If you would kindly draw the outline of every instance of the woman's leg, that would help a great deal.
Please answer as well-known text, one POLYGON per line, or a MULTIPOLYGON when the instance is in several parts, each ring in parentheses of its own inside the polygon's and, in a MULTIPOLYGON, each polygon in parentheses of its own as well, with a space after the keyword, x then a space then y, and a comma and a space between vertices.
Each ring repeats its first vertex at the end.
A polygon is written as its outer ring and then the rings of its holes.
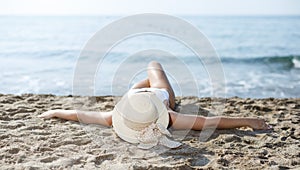
POLYGON ((146 79, 141 81, 134 84, 132 88, 132 89, 143 88, 149 88, 150 86, 149 79, 148 78, 146 79))
POLYGON ((173 90, 162 67, 161 64, 155 61, 153 61, 148 64, 148 71, 147 69, 149 83, 150 87, 157 88, 162 88, 167 90, 169 94, 169 103, 170 108, 174 110, 175 106, 175 95, 173 90))

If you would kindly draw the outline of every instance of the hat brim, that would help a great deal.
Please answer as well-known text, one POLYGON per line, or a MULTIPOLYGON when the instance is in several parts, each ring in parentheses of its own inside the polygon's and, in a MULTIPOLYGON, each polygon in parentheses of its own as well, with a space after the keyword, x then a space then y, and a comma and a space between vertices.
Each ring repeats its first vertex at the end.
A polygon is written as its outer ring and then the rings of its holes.
MULTIPOLYGON (((115 131, 120 138, 130 143, 139 143, 138 136, 140 131, 138 131, 131 129, 125 125, 124 120, 121 113, 118 112, 118 109, 114 109, 112 113, 112 122, 114 131, 115 131)), ((166 128, 168 127, 169 121, 169 115, 165 105, 164 106, 163 102, 154 95, 151 95, 151 99, 152 101, 155 105, 160 114, 156 122, 156 123, 160 123, 162 125, 166 128)), ((121 102, 123 102, 122 100, 126 99, 127 95, 126 93, 116 106, 121 102)))

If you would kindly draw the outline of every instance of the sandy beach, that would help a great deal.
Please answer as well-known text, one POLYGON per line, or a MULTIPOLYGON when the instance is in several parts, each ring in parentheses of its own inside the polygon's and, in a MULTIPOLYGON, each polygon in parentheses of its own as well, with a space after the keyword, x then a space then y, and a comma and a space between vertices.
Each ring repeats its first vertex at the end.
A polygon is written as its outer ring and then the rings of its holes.
MULTIPOLYGON (((181 147, 169 150, 158 147, 151 150, 140 150, 134 145, 129 144, 118 138, 111 127, 105 127, 97 125, 86 125, 76 122, 57 119, 50 119, 46 120, 36 117, 43 112, 52 109, 72 109, 80 107, 81 109, 97 111, 108 111, 113 109, 114 103, 114 97, 110 96, 94 97, 82 97, 26 94, 22 95, 6 95, 0 94, 0 169, 228 169, 285 169, 292 168, 296 169, 300 167, 300 127, 300 99, 276 99, 272 98, 264 99, 249 99, 236 98, 220 99, 216 100, 224 103, 225 108, 223 115, 231 116, 258 117, 264 118, 273 127, 273 131, 254 131, 249 128, 244 128, 229 130, 215 130, 207 140, 203 141, 200 134, 210 134, 209 130, 201 131, 172 131, 174 138, 178 140, 184 133, 181 147)), ((199 108, 199 114, 208 115, 213 107, 211 98, 177 97, 178 108, 187 111, 191 108, 199 108)))

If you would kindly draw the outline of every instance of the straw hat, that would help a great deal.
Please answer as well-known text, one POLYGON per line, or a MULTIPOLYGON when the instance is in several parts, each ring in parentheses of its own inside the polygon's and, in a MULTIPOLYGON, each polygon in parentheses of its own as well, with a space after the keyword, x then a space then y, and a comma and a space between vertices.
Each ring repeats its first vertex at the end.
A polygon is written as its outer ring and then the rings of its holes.
POLYGON ((147 92, 131 93, 130 92, 125 95, 121 99, 114 108, 112 116, 113 127, 118 136, 124 140, 130 143, 139 144, 138 147, 144 149, 148 149, 158 144, 161 144, 171 148, 177 147, 181 145, 179 142, 172 141, 165 136, 171 137, 171 134, 168 132, 167 127, 169 123, 169 115, 167 110, 164 104, 157 98, 155 94, 151 92, 147 92))

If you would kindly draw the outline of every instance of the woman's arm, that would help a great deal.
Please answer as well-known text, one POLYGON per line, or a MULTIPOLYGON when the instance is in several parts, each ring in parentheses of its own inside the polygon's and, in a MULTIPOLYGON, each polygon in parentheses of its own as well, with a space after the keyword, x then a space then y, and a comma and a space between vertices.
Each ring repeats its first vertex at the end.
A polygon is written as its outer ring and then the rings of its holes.
POLYGON ((263 130, 270 129, 271 127, 267 125, 263 119, 255 118, 245 118, 237 117, 239 118, 231 117, 225 117, 221 116, 211 117, 206 117, 195 115, 191 115, 181 114, 171 110, 169 112, 171 120, 171 124, 174 129, 182 129, 180 130, 186 129, 201 130, 207 128, 212 128, 216 127, 218 129, 229 129, 243 127, 250 127, 254 129, 259 129, 263 130))
POLYGON ((106 126, 111 126, 112 124, 112 117, 111 119, 112 113, 110 112, 93 112, 89 111, 71 110, 51 110, 46 112, 45 112, 38 116, 38 117, 45 118, 51 118, 56 117, 68 120, 77 121, 88 124, 98 124, 106 126))

